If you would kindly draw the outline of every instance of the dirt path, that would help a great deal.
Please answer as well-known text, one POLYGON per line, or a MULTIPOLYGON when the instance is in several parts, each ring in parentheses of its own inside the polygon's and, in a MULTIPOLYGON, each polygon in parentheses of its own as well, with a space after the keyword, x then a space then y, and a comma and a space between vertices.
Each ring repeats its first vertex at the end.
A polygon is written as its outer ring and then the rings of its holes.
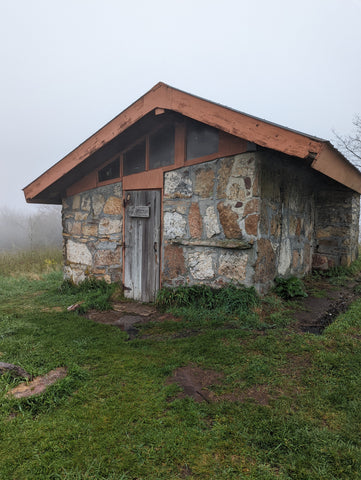
POLYGON ((336 317, 342 313, 346 312, 351 303, 361 296, 361 294, 356 292, 356 288, 359 284, 360 278, 343 286, 335 286, 331 284, 329 280, 322 279, 317 282, 312 283, 313 290, 321 292, 321 295, 310 295, 297 301, 299 309, 293 315, 296 321, 294 328, 299 331, 317 334, 322 334, 323 330, 334 321, 336 317))

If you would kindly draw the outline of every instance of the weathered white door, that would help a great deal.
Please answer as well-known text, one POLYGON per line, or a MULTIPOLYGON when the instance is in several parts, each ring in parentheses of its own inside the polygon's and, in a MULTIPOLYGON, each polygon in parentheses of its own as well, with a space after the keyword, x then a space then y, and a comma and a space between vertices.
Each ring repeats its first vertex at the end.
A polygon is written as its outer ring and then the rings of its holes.
POLYGON ((159 287, 159 269, 160 241, 160 200, 161 196, 159 190, 144 190, 142 191, 129 191, 125 192, 125 231, 124 238, 125 252, 124 275, 124 292, 126 297, 146 302, 154 301, 159 287))

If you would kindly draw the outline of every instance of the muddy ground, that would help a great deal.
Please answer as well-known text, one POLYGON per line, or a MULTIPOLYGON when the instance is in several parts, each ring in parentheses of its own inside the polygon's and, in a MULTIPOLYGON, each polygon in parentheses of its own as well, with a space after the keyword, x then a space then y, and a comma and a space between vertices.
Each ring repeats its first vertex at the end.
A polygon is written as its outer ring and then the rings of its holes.
MULTIPOLYGON (((301 334, 305 332, 320 335, 327 326, 340 314, 345 312, 353 301, 360 297, 360 278, 341 286, 335 286, 330 279, 321 278, 317 281, 312 280, 312 285, 307 285, 313 294, 301 299, 294 300, 294 310, 292 314, 295 321, 289 326, 292 330, 297 331, 301 334)), ((235 392, 230 395, 215 395, 209 387, 222 383, 222 374, 209 370, 205 370, 196 365, 190 364, 175 370, 172 375, 168 378, 167 383, 175 383, 180 386, 181 390, 177 396, 178 398, 191 397, 198 402, 211 402, 223 400, 244 401, 249 398, 260 405, 267 405, 274 395, 270 393, 268 385, 256 385, 245 391, 235 392)), ((179 320, 167 314, 161 314, 151 305, 129 302, 115 303, 112 311, 105 312, 91 311, 87 316, 94 321, 119 327, 127 333, 130 341, 139 335, 139 326, 150 321, 179 320)), ((296 372, 307 367, 304 365, 298 365, 300 359, 290 359, 289 371, 296 372)))

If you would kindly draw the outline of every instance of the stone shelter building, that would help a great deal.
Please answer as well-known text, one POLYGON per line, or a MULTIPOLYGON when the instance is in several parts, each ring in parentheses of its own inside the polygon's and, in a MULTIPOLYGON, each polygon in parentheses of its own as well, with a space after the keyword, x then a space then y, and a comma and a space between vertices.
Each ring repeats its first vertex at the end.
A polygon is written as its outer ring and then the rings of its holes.
POLYGON ((231 281, 254 286, 261 292, 266 292, 277 276, 302 276, 314 268, 326 269, 333 266, 350 264, 358 255, 359 196, 361 192, 361 173, 328 142, 251 116, 186 93, 159 82, 148 92, 24 189, 27 202, 34 203, 62 204, 65 277, 78 283, 90 275, 111 282, 122 281, 127 297, 152 302, 160 286, 201 283, 219 286, 231 281))

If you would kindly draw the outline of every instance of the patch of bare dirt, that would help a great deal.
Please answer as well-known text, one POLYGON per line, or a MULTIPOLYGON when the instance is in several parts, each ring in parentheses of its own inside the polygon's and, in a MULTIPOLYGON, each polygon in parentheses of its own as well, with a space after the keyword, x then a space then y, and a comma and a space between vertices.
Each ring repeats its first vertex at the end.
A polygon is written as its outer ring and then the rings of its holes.
POLYGON ((228 401, 237 401, 244 402, 252 399, 257 404, 267 406, 271 400, 277 397, 271 393, 268 384, 260 384, 254 385, 242 391, 238 389, 231 393, 217 395, 209 388, 213 385, 220 385, 224 375, 221 373, 210 370, 205 370, 195 365, 191 364, 186 366, 178 368, 167 380, 167 384, 175 383, 183 390, 177 394, 175 398, 180 398, 191 397, 197 402, 204 402, 211 403, 225 400, 228 401))
POLYGON ((331 285, 327 281, 317 284, 326 294, 321 298, 311 295, 297 301, 300 310, 293 314, 296 321, 294 328, 299 331, 317 334, 322 334, 323 330, 333 322, 337 316, 345 312, 349 307, 352 302, 359 298, 359 294, 355 294, 354 290, 357 283, 351 283, 347 286, 337 287, 331 285))
POLYGON ((182 388, 182 392, 179 392, 176 397, 179 398, 192 397, 196 402, 201 402, 205 401, 209 403, 214 400, 215 394, 208 388, 212 385, 219 384, 224 375, 212 370, 205 370, 195 365, 191 364, 184 367, 180 367, 173 372, 172 376, 168 378, 166 383, 170 384, 174 383, 178 385, 182 388))
MULTIPOLYGON (((160 314, 154 306, 145 304, 133 302, 124 302, 122 303, 117 303, 113 305, 113 310, 105 311, 90 310, 86 315, 88 318, 96 322, 115 326, 126 332, 130 340, 138 336, 139 332, 138 326, 153 321, 161 322, 164 321, 179 321, 179 319, 169 314, 160 314)), ((141 338, 148 338, 147 335, 141 338)))
POLYGON ((24 398, 40 394, 45 391, 47 387, 53 384, 57 381, 61 379, 66 377, 67 371, 65 367, 60 367, 53 370, 42 376, 35 377, 31 382, 25 382, 10 390, 7 394, 7 396, 12 396, 16 398, 24 398))

